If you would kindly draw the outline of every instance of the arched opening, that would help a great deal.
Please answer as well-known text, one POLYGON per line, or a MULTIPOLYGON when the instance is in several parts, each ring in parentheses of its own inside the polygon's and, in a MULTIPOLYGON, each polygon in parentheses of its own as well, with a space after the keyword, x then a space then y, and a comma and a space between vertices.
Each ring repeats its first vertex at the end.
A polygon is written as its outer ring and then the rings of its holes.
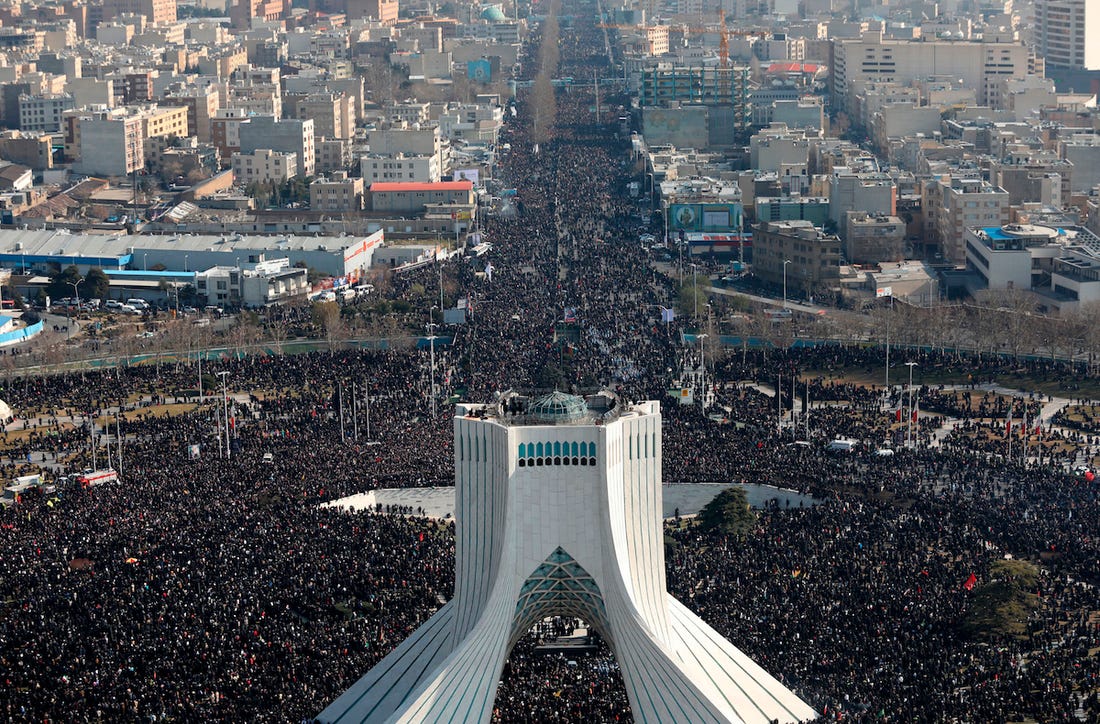
POLYGON ((629 722, 633 720, 624 681, 613 653, 605 641, 581 619, 556 615, 539 622, 523 635, 513 648, 504 666, 498 686, 491 721, 502 724, 515 724, 531 722, 629 722))
POLYGON ((602 595, 596 580, 569 554, 559 546, 524 582, 517 601, 509 645, 510 652, 498 685, 492 722, 564 721, 611 722, 632 721, 627 692, 612 651, 601 634, 609 628, 602 595))

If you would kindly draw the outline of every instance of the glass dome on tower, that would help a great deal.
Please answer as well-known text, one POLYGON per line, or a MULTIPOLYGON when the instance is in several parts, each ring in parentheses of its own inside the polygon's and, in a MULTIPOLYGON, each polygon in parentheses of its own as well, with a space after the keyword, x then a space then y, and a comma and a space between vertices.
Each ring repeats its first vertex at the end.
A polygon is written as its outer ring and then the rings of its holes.
POLYGON ((584 419, 588 413, 588 407, 584 398, 557 391, 530 400, 527 404, 526 413, 534 421, 553 424, 578 421, 584 419))

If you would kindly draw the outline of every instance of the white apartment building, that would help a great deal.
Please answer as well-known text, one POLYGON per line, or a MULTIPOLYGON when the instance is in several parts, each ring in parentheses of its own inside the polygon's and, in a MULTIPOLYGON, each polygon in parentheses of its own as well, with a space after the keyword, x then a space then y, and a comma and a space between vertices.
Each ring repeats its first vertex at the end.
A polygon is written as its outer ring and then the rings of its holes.
POLYGON ((368 154, 360 158, 361 175, 367 186, 376 182, 387 182, 408 181, 434 183, 441 181, 441 171, 438 156, 413 155, 409 156, 400 153, 393 156, 368 154))
POLYGON ((1059 141, 1059 156, 1073 164, 1072 187, 1073 192, 1087 193, 1094 187, 1100 184, 1100 135, 1092 133, 1075 133, 1067 139, 1059 141))
POLYGON ((240 184, 247 185, 251 183, 270 183, 277 184, 284 183, 298 174, 297 155, 293 152, 284 152, 267 149, 258 149, 248 153, 239 152, 232 155, 232 166, 235 182, 240 184))
POLYGON ((138 115, 128 115, 123 108, 113 111, 96 111, 86 116, 82 115, 65 119, 78 128, 78 137, 79 161, 74 164, 74 170, 88 175, 111 176, 124 176, 145 167, 143 123, 138 115))
POLYGON ((32 95, 20 95, 19 100, 19 129, 25 131, 38 131, 48 133, 56 133, 62 131, 62 120, 64 111, 74 107, 74 97, 70 94, 32 95))
POLYGON ((1034 52, 1019 42, 932 40, 921 41, 885 39, 881 31, 865 32, 860 39, 838 39, 833 42, 832 98, 835 109, 848 110, 852 101, 850 89, 852 84, 869 79, 906 85, 929 75, 946 75, 960 79, 963 87, 976 89, 979 104, 1001 108, 1003 80, 1007 77, 1020 77, 1035 73, 1036 63, 1034 52))

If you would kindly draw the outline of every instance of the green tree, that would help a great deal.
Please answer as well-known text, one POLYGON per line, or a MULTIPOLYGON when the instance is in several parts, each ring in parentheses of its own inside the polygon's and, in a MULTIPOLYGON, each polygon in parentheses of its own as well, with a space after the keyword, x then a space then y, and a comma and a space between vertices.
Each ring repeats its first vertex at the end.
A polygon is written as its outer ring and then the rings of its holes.
POLYGON ((1028 618, 1039 604, 1037 591, 1038 573, 1036 566, 1026 561, 1016 560, 997 560, 990 566, 989 581, 974 589, 971 604, 962 622, 962 630, 971 637, 983 640, 990 640, 1006 637, 1022 638, 1026 635, 1028 618))
POLYGON ((69 265, 63 269, 55 272, 50 275, 50 281, 47 287, 48 295, 53 299, 57 299, 65 297, 71 297, 73 294, 73 283, 80 284, 83 280, 76 265, 69 265))
POLYGON ((689 275, 680 287, 679 294, 677 298, 677 315, 681 317, 691 317, 697 312, 704 317, 704 307, 708 300, 705 284, 701 281, 693 283, 689 275))
POLYGON ((744 489, 739 486, 735 486, 722 491, 699 512, 698 521, 703 530, 743 537, 751 531, 756 522, 756 516, 751 510, 746 497, 744 489))
POLYGON ((110 280, 101 268, 93 267, 88 272, 80 286, 81 298, 108 299, 110 288, 110 280))

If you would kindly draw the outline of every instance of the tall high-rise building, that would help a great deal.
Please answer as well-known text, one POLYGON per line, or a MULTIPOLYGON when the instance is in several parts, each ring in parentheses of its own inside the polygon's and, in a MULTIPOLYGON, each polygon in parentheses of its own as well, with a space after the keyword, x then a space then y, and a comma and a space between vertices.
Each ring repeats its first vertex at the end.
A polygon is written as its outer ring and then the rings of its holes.
POLYGON ((144 16, 150 23, 175 22, 177 18, 177 0, 103 0, 102 21, 108 21, 121 14, 132 14, 144 16))
POLYGON ((634 718, 643 722, 690 723, 735 722, 749 724, 801 721, 817 716, 810 707, 666 592, 662 518, 662 450, 659 402, 625 404, 609 391, 585 397, 555 392, 530 398, 509 392, 493 405, 459 404, 454 421, 456 482, 455 497, 455 594, 445 606, 318 716, 322 722, 489 722, 498 681, 511 648, 535 624, 553 615, 580 618, 607 641, 619 664, 634 718))
POLYGON ((1096 0, 1036 0, 1034 39, 1037 51, 1044 56, 1049 66, 1090 70, 1100 70, 1100 3, 1096 0))
POLYGON ((249 29, 253 19, 268 21, 276 21, 284 19, 289 11, 290 5, 289 0, 235 0, 230 7, 230 16, 234 29, 249 29))

